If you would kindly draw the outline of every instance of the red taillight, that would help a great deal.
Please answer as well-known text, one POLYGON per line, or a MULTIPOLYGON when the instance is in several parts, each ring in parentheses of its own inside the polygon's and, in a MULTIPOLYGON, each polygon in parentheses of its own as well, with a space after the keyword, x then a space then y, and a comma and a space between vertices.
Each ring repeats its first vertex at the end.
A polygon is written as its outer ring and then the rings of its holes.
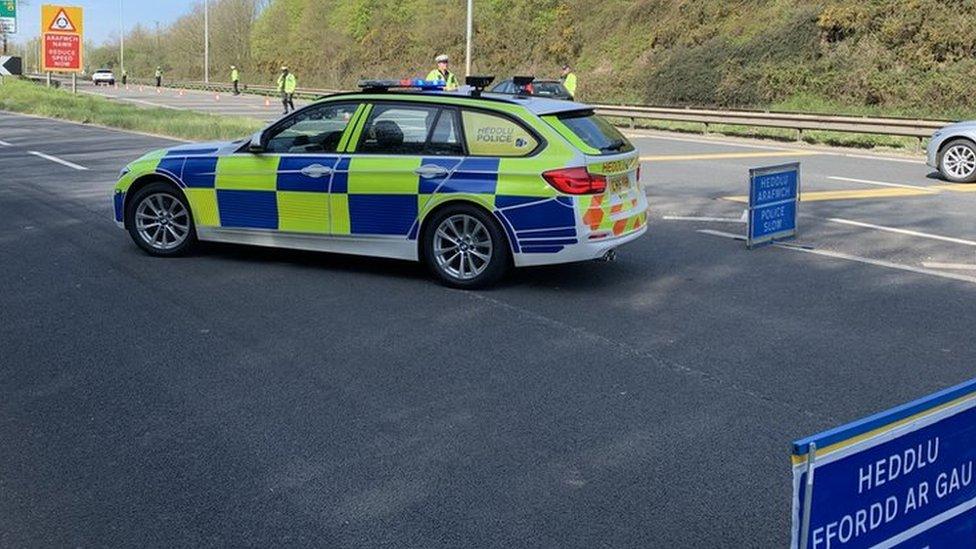
POLYGON ((639 161, 638 163, 636 173, 636 182, 640 183, 641 167, 639 161))
POLYGON ((589 173, 585 167, 574 167, 548 171, 542 174, 543 178, 552 186, 561 192, 568 194, 580 195, 583 194, 599 194, 605 192, 606 188, 606 178, 601 175, 594 175, 589 173))

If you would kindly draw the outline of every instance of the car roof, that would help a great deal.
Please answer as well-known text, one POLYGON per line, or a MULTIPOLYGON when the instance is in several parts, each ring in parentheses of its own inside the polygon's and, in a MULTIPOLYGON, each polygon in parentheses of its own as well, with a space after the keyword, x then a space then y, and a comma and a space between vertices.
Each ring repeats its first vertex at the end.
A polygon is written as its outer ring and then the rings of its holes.
POLYGON ((415 98, 419 96, 434 102, 438 99, 445 98, 462 99, 464 103, 470 102, 472 106, 485 106, 485 103, 498 102, 522 106, 534 114, 541 116, 574 111, 588 111, 594 109, 590 106, 582 103, 535 96, 519 96, 508 94, 489 92, 484 92, 479 96, 472 96, 469 92, 457 91, 388 91, 384 92, 368 91, 338 93, 321 97, 320 100, 339 98, 352 98, 359 97, 377 100, 395 100, 399 97, 409 96, 415 98))

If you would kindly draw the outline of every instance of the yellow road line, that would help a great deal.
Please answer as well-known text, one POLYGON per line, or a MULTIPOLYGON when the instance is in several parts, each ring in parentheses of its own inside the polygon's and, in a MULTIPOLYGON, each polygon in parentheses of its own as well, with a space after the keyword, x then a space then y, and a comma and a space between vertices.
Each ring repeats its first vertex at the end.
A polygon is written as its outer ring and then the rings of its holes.
POLYGON ((942 185, 939 185, 933 188, 940 190, 945 190, 957 192, 976 192, 976 184, 946 184, 942 185))
MULTIPOLYGON (((814 191, 801 193, 801 201, 806 202, 836 200, 869 199, 916 196, 939 194, 934 190, 930 191, 926 190, 905 188, 880 188, 878 189, 843 190, 833 191, 814 191)), ((748 196, 725 196, 723 199, 735 202, 748 203, 748 196)))
POLYGON ((798 151, 775 151, 759 152, 737 153, 711 153, 678 155, 641 156, 640 160, 646 162, 683 161, 749 158, 774 157, 794 157, 820 155, 825 153, 814 151, 798 151))

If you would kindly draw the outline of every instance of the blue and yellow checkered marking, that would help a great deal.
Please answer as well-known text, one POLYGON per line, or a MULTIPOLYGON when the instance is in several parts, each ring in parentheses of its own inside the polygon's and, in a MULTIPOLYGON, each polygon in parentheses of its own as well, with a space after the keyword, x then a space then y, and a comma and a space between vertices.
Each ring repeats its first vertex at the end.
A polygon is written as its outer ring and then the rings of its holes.
POLYGON ((182 182, 186 187, 199 188, 215 188, 215 183, 217 162, 217 158, 212 157, 186 158, 182 167, 182 182))
POLYGON ((231 190, 217 189, 217 202, 219 206, 220 222, 222 227, 245 228, 279 229, 277 199, 276 192, 270 191, 231 190))
MULTIPOLYGON (((461 194, 494 210, 516 252, 531 253, 554 253, 577 242, 576 217, 572 198, 546 194, 542 196, 498 194, 501 162, 499 158, 404 157, 323 155, 319 156, 273 156, 235 155, 222 157, 184 156, 189 151, 160 157, 156 170, 177 179, 189 197, 198 225, 341 235, 373 235, 417 239, 421 216, 440 201, 434 198, 461 194), (420 177, 413 170, 426 165, 442 166, 448 174, 438 177, 420 177), (303 174, 302 169, 314 164, 330 168, 332 173, 318 178, 303 174)), ((505 190, 512 188, 510 175, 505 190)))
POLYGON ((124 207, 125 197, 126 193, 122 191, 115 191, 113 198, 113 203, 114 215, 115 221, 120 222, 124 221, 124 207))

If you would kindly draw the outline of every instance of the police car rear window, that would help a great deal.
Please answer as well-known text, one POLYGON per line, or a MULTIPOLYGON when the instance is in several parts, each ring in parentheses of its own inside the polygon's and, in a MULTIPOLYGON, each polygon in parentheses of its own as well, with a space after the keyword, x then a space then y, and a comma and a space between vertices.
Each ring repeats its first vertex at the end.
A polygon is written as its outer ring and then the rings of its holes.
POLYGON ((563 113, 557 116, 560 122, 582 141, 587 145, 599 150, 603 154, 614 154, 633 151, 634 147, 613 125, 591 111, 563 113))

